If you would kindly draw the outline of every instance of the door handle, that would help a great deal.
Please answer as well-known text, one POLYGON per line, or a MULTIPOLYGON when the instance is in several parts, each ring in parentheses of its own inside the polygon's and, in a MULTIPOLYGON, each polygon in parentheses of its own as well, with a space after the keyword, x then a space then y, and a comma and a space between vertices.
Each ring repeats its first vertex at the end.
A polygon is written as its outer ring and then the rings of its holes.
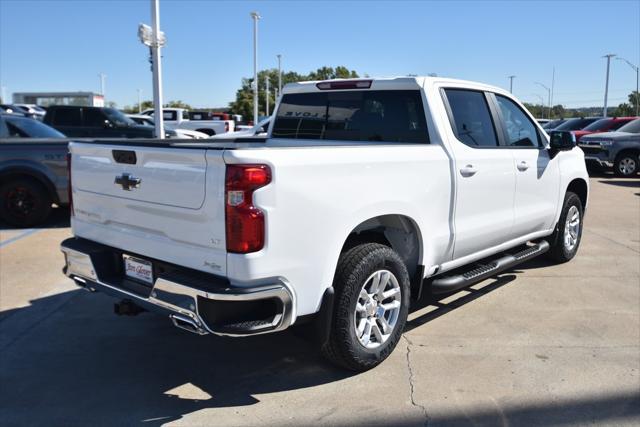
POLYGON ((529 167, 529 166, 526 161, 520 161, 522 162, 518 163, 517 168, 519 171, 526 171, 529 167))
POLYGON ((460 169, 461 176, 468 177, 475 175, 477 172, 477 170, 473 165, 469 164, 464 167, 460 169))

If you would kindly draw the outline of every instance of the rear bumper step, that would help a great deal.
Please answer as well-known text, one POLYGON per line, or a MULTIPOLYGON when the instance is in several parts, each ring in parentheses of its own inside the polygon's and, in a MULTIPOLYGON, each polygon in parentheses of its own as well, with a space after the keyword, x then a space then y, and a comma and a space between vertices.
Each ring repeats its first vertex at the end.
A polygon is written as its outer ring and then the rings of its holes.
POLYGON ((438 294, 452 292, 464 288, 509 269, 521 263, 541 255, 549 250, 549 243, 544 240, 536 244, 514 254, 505 255, 486 264, 480 265, 470 270, 460 274, 438 278, 433 280, 431 284, 431 289, 433 293, 438 294))
POLYGON ((231 287, 225 282, 213 277, 209 280, 201 275, 193 275, 186 271, 172 271, 158 276, 152 286, 138 285, 134 287, 113 266, 117 261, 120 251, 100 244, 82 239, 71 238, 61 242, 61 250, 65 256, 65 265, 63 272, 80 286, 91 291, 99 290, 114 296, 127 299, 145 309, 162 313, 168 315, 175 326, 202 335, 210 333, 231 336, 246 336, 282 330, 291 325, 293 318, 293 301, 292 294, 284 283, 280 282, 248 288, 242 287, 231 287))

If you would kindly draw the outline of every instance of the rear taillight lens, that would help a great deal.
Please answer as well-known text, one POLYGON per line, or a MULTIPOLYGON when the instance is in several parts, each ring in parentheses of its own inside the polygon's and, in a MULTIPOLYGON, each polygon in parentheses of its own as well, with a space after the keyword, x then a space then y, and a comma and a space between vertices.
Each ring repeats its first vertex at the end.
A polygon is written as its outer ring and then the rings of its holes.
POLYGON ((67 154, 67 161, 68 183, 68 200, 70 212, 70 216, 74 216, 73 200, 72 195, 72 181, 71 177, 72 161, 72 155, 69 151, 67 154))
POLYGON ((227 165, 226 171, 225 188, 226 240, 227 251, 234 253, 249 253, 258 251, 263 248, 265 240, 265 226, 264 213, 253 205, 253 194, 256 189, 263 187, 271 182, 271 171, 269 166, 260 164, 227 165))
POLYGON ((227 122, 225 122, 225 132, 229 132, 229 123, 227 122))

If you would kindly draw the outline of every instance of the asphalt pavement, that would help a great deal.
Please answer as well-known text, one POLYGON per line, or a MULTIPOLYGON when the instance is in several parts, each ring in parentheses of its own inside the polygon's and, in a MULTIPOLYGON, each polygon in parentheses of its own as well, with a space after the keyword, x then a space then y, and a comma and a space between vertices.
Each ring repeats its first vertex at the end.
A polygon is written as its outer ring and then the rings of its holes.
POLYGON ((0 422, 1 426, 170 425, 198 426, 309 425, 403 426, 416 425, 640 425, 640 179, 618 179, 606 175, 591 178, 591 195, 580 252, 572 262, 557 266, 538 259, 443 299, 427 297, 413 308, 403 339, 389 358, 377 368, 359 375, 329 366, 304 336, 290 332, 247 338, 200 337, 173 327, 168 319, 147 313, 134 317, 115 317, 111 297, 82 291, 60 273, 63 261, 58 243, 70 235, 67 212, 58 208, 45 226, 26 230, 0 228, 0 422))

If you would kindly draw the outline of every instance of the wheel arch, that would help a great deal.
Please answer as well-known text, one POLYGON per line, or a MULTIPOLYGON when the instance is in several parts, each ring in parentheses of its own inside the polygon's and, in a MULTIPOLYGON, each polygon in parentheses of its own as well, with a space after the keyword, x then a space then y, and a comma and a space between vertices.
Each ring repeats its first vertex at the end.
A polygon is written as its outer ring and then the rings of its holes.
POLYGON ((373 242, 383 244, 392 248, 400 257, 404 261, 411 278, 425 274, 422 265, 424 253, 424 247, 422 233, 416 221, 412 218, 403 214, 382 214, 362 221, 351 229, 343 239, 340 254, 357 244, 373 242))
POLYGON ((568 185, 565 194, 568 192, 572 192, 576 194, 579 198, 581 202, 583 210, 586 210, 587 205, 588 201, 588 184, 584 179, 580 178, 574 178, 568 185))
POLYGON ((3 169, 0 173, 0 185, 11 180, 25 178, 34 180, 43 186, 50 196, 52 201, 57 204, 60 204, 60 200, 57 193, 55 185, 50 178, 40 171, 25 167, 16 166, 3 169))

